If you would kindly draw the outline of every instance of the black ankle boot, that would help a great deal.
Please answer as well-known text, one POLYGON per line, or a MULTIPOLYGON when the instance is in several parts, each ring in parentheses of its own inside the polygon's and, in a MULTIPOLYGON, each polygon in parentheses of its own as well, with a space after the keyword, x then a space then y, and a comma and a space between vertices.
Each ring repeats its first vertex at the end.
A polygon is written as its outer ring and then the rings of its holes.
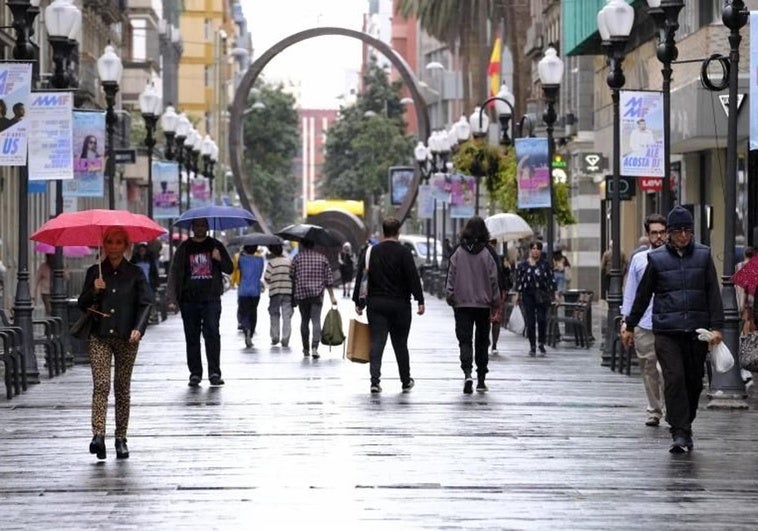
POLYGON ((124 459, 129 458, 129 451, 126 443, 128 439, 124 438, 116 438, 115 441, 116 454, 118 459, 124 459))
POLYGON ((103 435, 95 435, 90 443, 89 450, 91 454, 96 454, 98 459, 106 459, 106 448, 103 435))

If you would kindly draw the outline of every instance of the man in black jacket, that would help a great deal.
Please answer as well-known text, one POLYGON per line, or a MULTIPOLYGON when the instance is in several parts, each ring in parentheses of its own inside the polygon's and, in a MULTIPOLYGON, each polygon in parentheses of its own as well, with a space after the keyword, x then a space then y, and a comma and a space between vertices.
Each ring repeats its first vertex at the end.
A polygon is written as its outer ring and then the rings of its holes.
POLYGON ((663 372, 667 422, 671 425, 672 443, 670 453, 683 453, 693 449, 692 428, 703 386, 704 366, 708 345, 697 337, 696 328, 706 328, 713 332, 712 346, 722 342, 721 330, 724 322, 723 308, 716 271, 709 248, 693 241, 693 218, 687 209, 677 205, 669 214, 667 221, 668 243, 648 253, 648 265, 640 282, 631 312, 626 319, 626 328, 622 335, 623 344, 629 348, 633 341, 633 331, 642 317, 653 294, 653 330, 655 337, 655 350, 663 372))
POLYGON ((182 243, 174 254, 167 285, 168 310, 175 311, 177 306, 181 312, 185 333, 187 363, 190 374, 189 385, 196 388, 202 380, 203 371, 200 342, 201 330, 205 343, 209 379, 211 386, 224 385, 220 367, 220 334, 219 329, 221 310, 221 296, 224 290, 222 273, 231 274, 233 270, 233 262, 222 242, 207 235, 209 226, 206 219, 197 219, 192 222, 193 236, 182 243))
POLYGON ((369 256, 368 271, 361 265, 365 263, 365 250, 359 261, 353 297, 356 307, 356 312, 360 315, 366 305, 371 338, 370 363, 371 384, 370 393, 378 393, 382 390, 380 384, 382 355, 389 333, 395 354, 404 393, 410 391, 415 383, 410 375, 409 356, 407 341, 411 324, 411 295, 415 298, 418 304, 417 315, 424 315, 424 298, 419 276, 410 250, 401 244, 398 240, 401 223, 398 219, 389 217, 383 221, 383 241, 373 246, 369 256), (363 275, 368 275, 368 295, 367 300, 360 298, 360 286, 363 275))

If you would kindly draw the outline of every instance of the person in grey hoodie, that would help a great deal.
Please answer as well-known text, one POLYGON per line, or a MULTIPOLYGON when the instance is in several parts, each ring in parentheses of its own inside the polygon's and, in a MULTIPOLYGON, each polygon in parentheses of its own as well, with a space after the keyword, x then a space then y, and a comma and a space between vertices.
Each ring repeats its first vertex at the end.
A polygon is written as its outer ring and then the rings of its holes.
POLYGON ((489 234, 484 221, 481 217, 475 216, 468 220, 461 234, 460 243, 450 257, 446 283, 446 300, 454 309, 456 336, 459 343, 461 367, 464 373, 464 393, 469 394, 473 393, 472 367, 475 360, 478 375, 477 392, 487 392, 485 377, 488 371, 488 354, 491 311, 498 306, 500 299, 497 262, 488 248, 489 234))

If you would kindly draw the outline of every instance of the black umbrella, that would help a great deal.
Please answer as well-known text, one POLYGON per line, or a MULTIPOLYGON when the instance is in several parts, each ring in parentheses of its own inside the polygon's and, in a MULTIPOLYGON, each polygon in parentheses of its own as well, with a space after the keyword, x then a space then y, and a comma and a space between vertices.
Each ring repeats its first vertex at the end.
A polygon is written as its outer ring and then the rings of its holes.
POLYGON ((341 245, 341 242, 326 229, 318 225, 304 224, 294 224, 288 226, 276 233, 279 236, 284 239, 294 241, 300 241, 307 240, 324 247, 333 247, 341 245))
POLYGON ((238 243, 242 246, 259 246, 282 245, 283 243, 282 239, 277 235, 265 233, 252 233, 241 236, 238 243))

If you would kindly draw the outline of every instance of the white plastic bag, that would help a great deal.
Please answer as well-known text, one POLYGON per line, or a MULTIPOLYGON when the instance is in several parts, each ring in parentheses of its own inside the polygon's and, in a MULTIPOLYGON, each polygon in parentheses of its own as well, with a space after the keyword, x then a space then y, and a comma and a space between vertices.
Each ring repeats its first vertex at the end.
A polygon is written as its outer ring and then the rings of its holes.
POLYGON ((734 359, 729 349, 723 341, 711 348, 711 363, 716 371, 722 373, 728 372, 734 365, 734 359))
POLYGON ((507 329, 512 332, 519 335, 523 334, 524 329, 525 325, 524 319, 519 305, 515 305, 512 311, 507 325, 507 329))

